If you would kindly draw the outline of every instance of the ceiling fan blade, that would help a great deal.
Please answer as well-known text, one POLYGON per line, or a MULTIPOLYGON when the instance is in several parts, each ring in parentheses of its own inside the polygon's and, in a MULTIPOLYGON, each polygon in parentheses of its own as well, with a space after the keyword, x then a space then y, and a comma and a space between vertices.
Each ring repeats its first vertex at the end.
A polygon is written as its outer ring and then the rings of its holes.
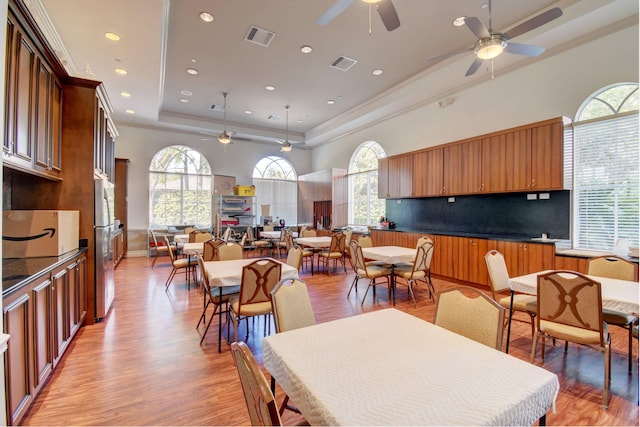
POLYGON ((391 0, 381 0, 377 5, 377 9, 383 23, 388 31, 392 31, 400 26, 400 21, 394 6, 391 0))
POLYGON ((473 50, 473 47, 470 48, 460 49, 436 56, 430 57, 426 59, 429 61, 436 61, 440 60, 463 53, 465 53, 473 50))
POLYGON ((335 4, 322 15, 316 22, 319 25, 325 25, 342 13, 342 12, 352 4, 354 0, 338 0, 335 4))
POLYGON ((505 35, 510 39, 514 38, 522 34, 532 30, 549 22, 563 15, 562 9, 556 7, 551 9, 528 20, 520 24, 508 31, 505 35))
POLYGON ((488 29, 485 26, 477 17, 469 17, 465 19, 465 23, 468 28, 473 32, 476 37, 480 39, 483 38, 487 38, 491 36, 488 29))
POLYGON ((473 75, 479 68, 482 64, 484 60, 480 59, 481 58, 476 58, 467 71, 464 77, 473 75))
POLYGON ((528 56, 532 57, 536 57, 542 54, 546 49, 542 47, 531 45, 508 42, 508 43, 504 50, 507 52, 515 54, 528 56))

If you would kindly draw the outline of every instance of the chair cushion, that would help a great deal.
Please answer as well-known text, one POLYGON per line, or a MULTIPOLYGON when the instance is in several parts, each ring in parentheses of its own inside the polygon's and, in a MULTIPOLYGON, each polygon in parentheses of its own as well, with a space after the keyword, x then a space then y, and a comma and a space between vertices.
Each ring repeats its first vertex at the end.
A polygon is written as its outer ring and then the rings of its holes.
POLYGON ((638 321, 637 317, 633 315, 607 309, 603 309, 603 319, 606 323, 615 325, 620 326, 625 326, 630 325, 638 321))
POLYGON ((376 278, 389 275, 391 270, 378 265, 366 266, 366 271, 362 269, 358 269, 357 272, 358 275, 363 277, 376 278))
POLYGON ((174 261, 173 264, 174 268, 185 268, 191 265, 196 265, 197 261, 198 260, 194 260, 184 259, 181 258, 174 261))
POLYGON ((241 308, 241 312, 238 313, 239 303, 239 296, 233 296, 230 300, 231 307, 233 312, 241 316, 254 316, 271 313, 272 310, 271 301, 249 304, 243 304, 241 308))
MULTIPOLYGON (((515 294, 513 301, 513 309, 516 311, 524 311, 532 313, 537 313, 537 297, 533 295, 519 294, 515 294)), ((510 308, 510 304, 511 296, 506 297, 502 298, 498 301, 500 305, 504 307, 508 310, 510 308)))
POLYGON ((425 280, 425 271, 413 271, 413 266, 407 266, 409 267, 394 268, 394 274, 407 280, 425 280))
POLYGON ((341 258, 343 257, 343 253, 341 252, 319 252, 318 255, 325 258, 341 258))
MULTIPOLYGON (((571 326, 548 321, 540 320, 540 331, 548 334, 558 339, 574 342, 575 343, 601 345, 599 331, 591 331, 581 328, 571 326)), ((604 334, 605 340, 608 334, 608 329, 607 324, 603 322, 604 334)))

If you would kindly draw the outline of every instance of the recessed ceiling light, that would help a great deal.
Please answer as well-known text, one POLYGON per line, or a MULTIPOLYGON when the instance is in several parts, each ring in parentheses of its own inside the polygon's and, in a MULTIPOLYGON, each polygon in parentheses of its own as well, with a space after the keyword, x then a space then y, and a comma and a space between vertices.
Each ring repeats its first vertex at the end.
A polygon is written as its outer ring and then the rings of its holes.
POLYGON ((205 22, 211 22, 214 20, 214 16, 207 12, 201 12, 199 16, 201 17, 199 18, 205 22))
POLYGON ((193 68, 188 68, 187 71, 187 73, 192 75, 196 75, 198 74, 198 70, 197 70, 193 68))
POLYGON ((125 69, 121 68, 117 68, 114 70, 117 74, 122 75, 127 75, 127 71, 125 69))
POLYGON ((266 87, 265 85, 265 89, 269 91, 275 91, 276 88, 275 87, 271 85, 267 85, 266 87))
POLYGON ((182 98, 181 97, 180 102, 185 103, 189 103, 189 100, 184 98, 182 98))
POLYGON ((244 110, 244 114, 249 115, 253 114, 252 113, 252 111, 250 110, 244 110))
POLYGON ((297 118, 296 123, 302 123, 305 122, 301 119, 298 119, 297 118))
POLYGON ((127 109, 126 112, 128 114, 135 114, 135 110, 129 109, 127 109))
POLYGON ((330 99, 325 102, 329 105, 331 105, 335 104, 336 101, 331 99, 330 99))
POLYGON ((104 34, 106 38, 112 41, 118 41, 120 40, 120 36, 117 34, 112 32, 108 32, 104 34))
POLYGON ((488 7, 488 3, 482 3, 480 7, 483 9, 486 9, 488 7))
POLYGON ((127 92, 121 92, 120 94, 121 96, 126 98, 131 97, 131 94, 127 92))
POLYGON ((376 69, 372 71, 372 73, 374 76, 378 76, 382 74, 383 74, 383 70, 381 69, 376 69))
POLYGON ((182 90, 180 93, 184 96, 192 96, 192 92, 188 90, 182 90))
POLYGON ((307 45, 305 45, 300 48, 301 52, 306 54, 312 52, 312 47, 307 45))
POLYGON ((462 17, 455 18, 452 23, 454 25, 452 26, 459 27, 465 25, 466 17, 464 16, 460 16, 462 17))

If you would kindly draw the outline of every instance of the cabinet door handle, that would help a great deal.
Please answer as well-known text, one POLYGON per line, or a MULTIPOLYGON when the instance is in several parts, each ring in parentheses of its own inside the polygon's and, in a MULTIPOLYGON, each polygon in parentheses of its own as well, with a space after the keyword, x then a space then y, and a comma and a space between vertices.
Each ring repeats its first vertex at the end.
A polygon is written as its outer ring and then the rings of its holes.
POLYGON ((532 179, 531 188, 535 188, 535 184, 536 180, 534 179, 532 179))

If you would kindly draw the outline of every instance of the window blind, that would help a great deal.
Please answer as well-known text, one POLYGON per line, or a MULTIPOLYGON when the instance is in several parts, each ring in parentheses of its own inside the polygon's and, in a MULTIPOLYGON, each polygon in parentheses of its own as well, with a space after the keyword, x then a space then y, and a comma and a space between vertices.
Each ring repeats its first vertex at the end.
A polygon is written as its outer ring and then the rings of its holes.
POLYGON ((574 247, 584 249, 611 250, 617 240, 623 238, 628 240, 631 246, 638 247, 639 221, 639 174, 640 154, 638 113, 608 117, 607 118, 574 124, 574 247))

